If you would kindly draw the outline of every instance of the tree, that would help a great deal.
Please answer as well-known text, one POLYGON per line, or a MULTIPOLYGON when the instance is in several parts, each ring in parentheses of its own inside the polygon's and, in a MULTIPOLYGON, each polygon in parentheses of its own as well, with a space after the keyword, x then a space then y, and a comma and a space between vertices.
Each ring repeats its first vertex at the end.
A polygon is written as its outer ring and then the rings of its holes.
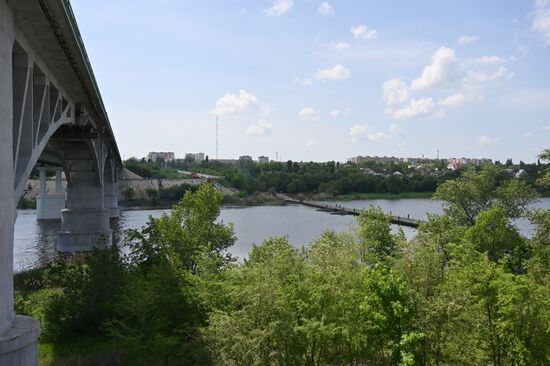
POLYGON ((372 206, 366 211, 361 212, 358 219, 359 231, 358 231, 360 242, 360 258, 365 262, 375 263, 379 261, 384 261, 388 257, 396 256, 398 248, 397 239, 391 232, 391 216, 384 213, 381 208, 372 206))
MULTIPOLYGON (((550 187, 550 170, 548 170, 544 176, 538 180, 537 181, 537 185, 544 188, 549 189, 550 187)), ((550 162, 550 149, 545 150, 539 154, 539 159, 544 160, 542 161, 550 162)))
POLYGON ((369 271, 366 281, 366 294, 365 299, 360 308, 365 319, 366 337, 369 341, 373 359, 377 360, 380 365, 414 365, 417 349, 424 336, 421 332, 415 330, 413 325, 414 311, 410 305, 406 290, 406 283, 392 270, 382 265, 376 265, 369 271))
POLYGON ((195 193, 187 192, 181 202, 172 208, 170 215, 164 214, 160 219, 151 218, 145 229, 129 231, 128 244, 130 248, 128 278, 121 292, 116 309, 118 315, 106 325, 110 335, 124 347, 132 351, 136 358, 131 360, 133 364, 178 364, 185 360, 190 364, 204 364, 206 355, 199 330, 205 323, 208 313, 222 300, 217 283, 223 269, 234 262, 227 250, 235 241, 232 227, 216 222, 220 212, 221 194, 208 184, 204 184, 195 193))
POLYGON ((464 225, 474 225, 478 214, 495 206, 502 207, 510 218, 518 217, 524 214, 527 207, 536 200, 537 195, 525 182, 511 181, 501 184, 500 169, 493 165, 484 165, 479 173, 472 171, 466 171, 459 179, 446 181, 439 186, 434 194, 434 198, 443 200, 447 205, 445 211, 458 223, 464 225))
POLYGON ((251 365, 268 364, 301 364, 304 342, 293 329, 298 317, 296 295, 299 291, 303 270, 303 260, 294 248, 283 238, 273 238, 267 240, 261 245, 253 248, 248 259, 242 267, 235 269, 227 279, 227 286, 228 305, 210 314, 205 335, 210 345, 211 351, 219 364, 247 364, 251 365))
POLYGON ((487 252, 490 259, 495 260, 499 259, 506 253, 511 253, 514 248, 522 244, 523 240, 519 234, 516 228, 509 223, 509 218, 503 209, 498 207, 495 207, 489 210, 481 212, 478 216, 474 225, 467 230, 465 237, 466 242, 473 244, 479 252, 487 252))
POLYGON ((538 155, 539 159, 546 161, 550 161, 550 149, 545 149, 538 155))

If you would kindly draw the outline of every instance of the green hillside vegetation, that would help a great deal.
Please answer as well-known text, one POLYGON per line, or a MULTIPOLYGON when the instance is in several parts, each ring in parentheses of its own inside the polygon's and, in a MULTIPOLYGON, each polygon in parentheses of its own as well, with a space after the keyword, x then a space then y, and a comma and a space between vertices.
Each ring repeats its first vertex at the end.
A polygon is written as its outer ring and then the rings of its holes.
MULTIPOLYGON (((208 174, 224 177, 220 182, 226 186, 235 188, 250 194, 257 192, 280 192, 292 194, 317 194, 327 196, 352 196, 361 197, 361 194, 368 194, 382 198, 398 195, 405 197, 419 197, 415 193, 426 196, 435 191, 439 185, 448 180, 460 177, 463 173, 471 170, 480 171, 482 166, 466 166, 458 171, 446 171, 446 163, 442 160, 436 163, 416 165, 405 163, 386 163, 368 162, 360 164, 342 164, 334 162, 319 163, 309 162, 270 162, 262 165, 252 161, 239 161, 234 164, 221 163, 217 161, 179 161, 154 163, 130 159, 125 162, 127 168, 147 178, 161 178, 172 177, 179 170, 208 174)), ((499 170, 498 180, 513 179, 513 174, 521 169, 525 170, 526 174, 522 179, 544 196, 550 192, 536 185, 537 180, 541 179, 550 167, 544 163, 529 164, 521 163, 514 165, 510 159, 504 166, 497 161, 494 166, 499 170)))
POLYGON ((285 238, 271 238, 252 249, 246 261, 238 262, 227 250, 236 242, 232 226, 217 223, 222 197, 211 185, 203 185, 195 192, 190 192, 166 215, 149 221, 143 229, 127 232, 128 255, 122 256, 116 247, 93 250, 91 254, 72 256, 50 266, 16 275, 16 311, 39 318, 43 327, 40 342, 42 364, 98 364, 153 365, 360 365, 548 365, 550 356, 550 210, 529 210, 537 195, 527 182, 520 180, 499 180, 499 168, 488 164, 478 173, 472 171, 441 184, 434 195, 448 204, 444 216, 431 215, 412 240, 407 240, 402 232, 392 232, 389 217, 375 206, 359 215, 355 232, 339 234, 327 232, 303 249, 297 249, 285 238), (533 237, 522 236, 512 222, 517 218, 527 218, 534 226, 533 237))

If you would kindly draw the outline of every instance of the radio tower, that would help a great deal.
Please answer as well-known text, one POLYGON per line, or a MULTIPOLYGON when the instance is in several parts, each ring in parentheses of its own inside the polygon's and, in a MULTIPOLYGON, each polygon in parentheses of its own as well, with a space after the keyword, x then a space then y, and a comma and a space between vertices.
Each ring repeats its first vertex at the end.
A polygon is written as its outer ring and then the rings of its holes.
POLYGON ((216 116, 216 160, 219 160, 218 152, 219 152, 218 148, 219 138, 219 129, 218 116, 216 116))

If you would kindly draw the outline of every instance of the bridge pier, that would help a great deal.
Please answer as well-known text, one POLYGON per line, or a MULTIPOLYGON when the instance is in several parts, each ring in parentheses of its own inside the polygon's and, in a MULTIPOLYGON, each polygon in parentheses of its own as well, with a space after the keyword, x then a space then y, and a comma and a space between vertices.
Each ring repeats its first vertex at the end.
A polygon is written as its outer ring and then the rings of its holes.
POLYGON ((14 187, 15 177, 14 165, 13 90, 12 49, 15 37, 13 18, 13 13, 4 0, 0 0, 0 96, 0 139, 0 282, 0 365, 38 365, 38 336, 40 332, 39 322, 31 318, 14 315, 13 306, 13 259, 14 225, 16 217, 15 203, 17 198, 14 187))
POLYGON ((62 190, 62 185, 61 178, 62 168, 57 167, 53 168, 39 167, 40 181, 40 187, 39 194, 37 197, 37 220, 59 220, 61 217, 61 210, 65 208, 65 195, 62 190), (48 195, 46 187, 46 172, 54 169, 56 173, 55 192, 56 193, 48 195))
POLYGON ((118 184, 111 182, 107 182, 104 187, 105 191, 104 198, 104 207, 108 210, 110 218, 118 218, 120 215, 120 211, 118 205, 118 195, 117 188, 118 184))
POLYGON ((98 243, 108 245, 112 243, 112 232, 109 221, 110 211, 104 207, 104 186, 97 181, 96 173, 92 172, 71 172, 71 181, 67 188, 67 208, 61 211, 61 229, 58 233, 57 250, 63 252, 72 252, 91 251, 98 243))
POLYGON ((119 196, 118 193, 118 188, 117 171, 115 165, 109 160, 105 164, 104 185, 104 206, 109 212, 109 218, 118 218, 120 214, 118 203, 119 196))

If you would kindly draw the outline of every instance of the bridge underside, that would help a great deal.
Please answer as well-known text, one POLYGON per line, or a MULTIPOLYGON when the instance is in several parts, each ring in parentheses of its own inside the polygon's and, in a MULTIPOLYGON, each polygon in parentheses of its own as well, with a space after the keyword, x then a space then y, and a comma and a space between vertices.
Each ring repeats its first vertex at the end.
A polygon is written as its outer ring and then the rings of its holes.
POLYGON ((34 365, 38 364, 37 353, 38 322, 34 319, 13 315, 13 241, 17 202, 34 167, 38 165, 63 169, 67 180, 67 195, 66 206, 61 213, 61 230, 58 237, 58 249, 68 251, 89 250, 99 242, 111 243, 111 231, 108 218, 118 215, 117 184, 121 161, 112 131, 68 1, 64 0, 0 0, 0 230, 0 365, 34 365))

